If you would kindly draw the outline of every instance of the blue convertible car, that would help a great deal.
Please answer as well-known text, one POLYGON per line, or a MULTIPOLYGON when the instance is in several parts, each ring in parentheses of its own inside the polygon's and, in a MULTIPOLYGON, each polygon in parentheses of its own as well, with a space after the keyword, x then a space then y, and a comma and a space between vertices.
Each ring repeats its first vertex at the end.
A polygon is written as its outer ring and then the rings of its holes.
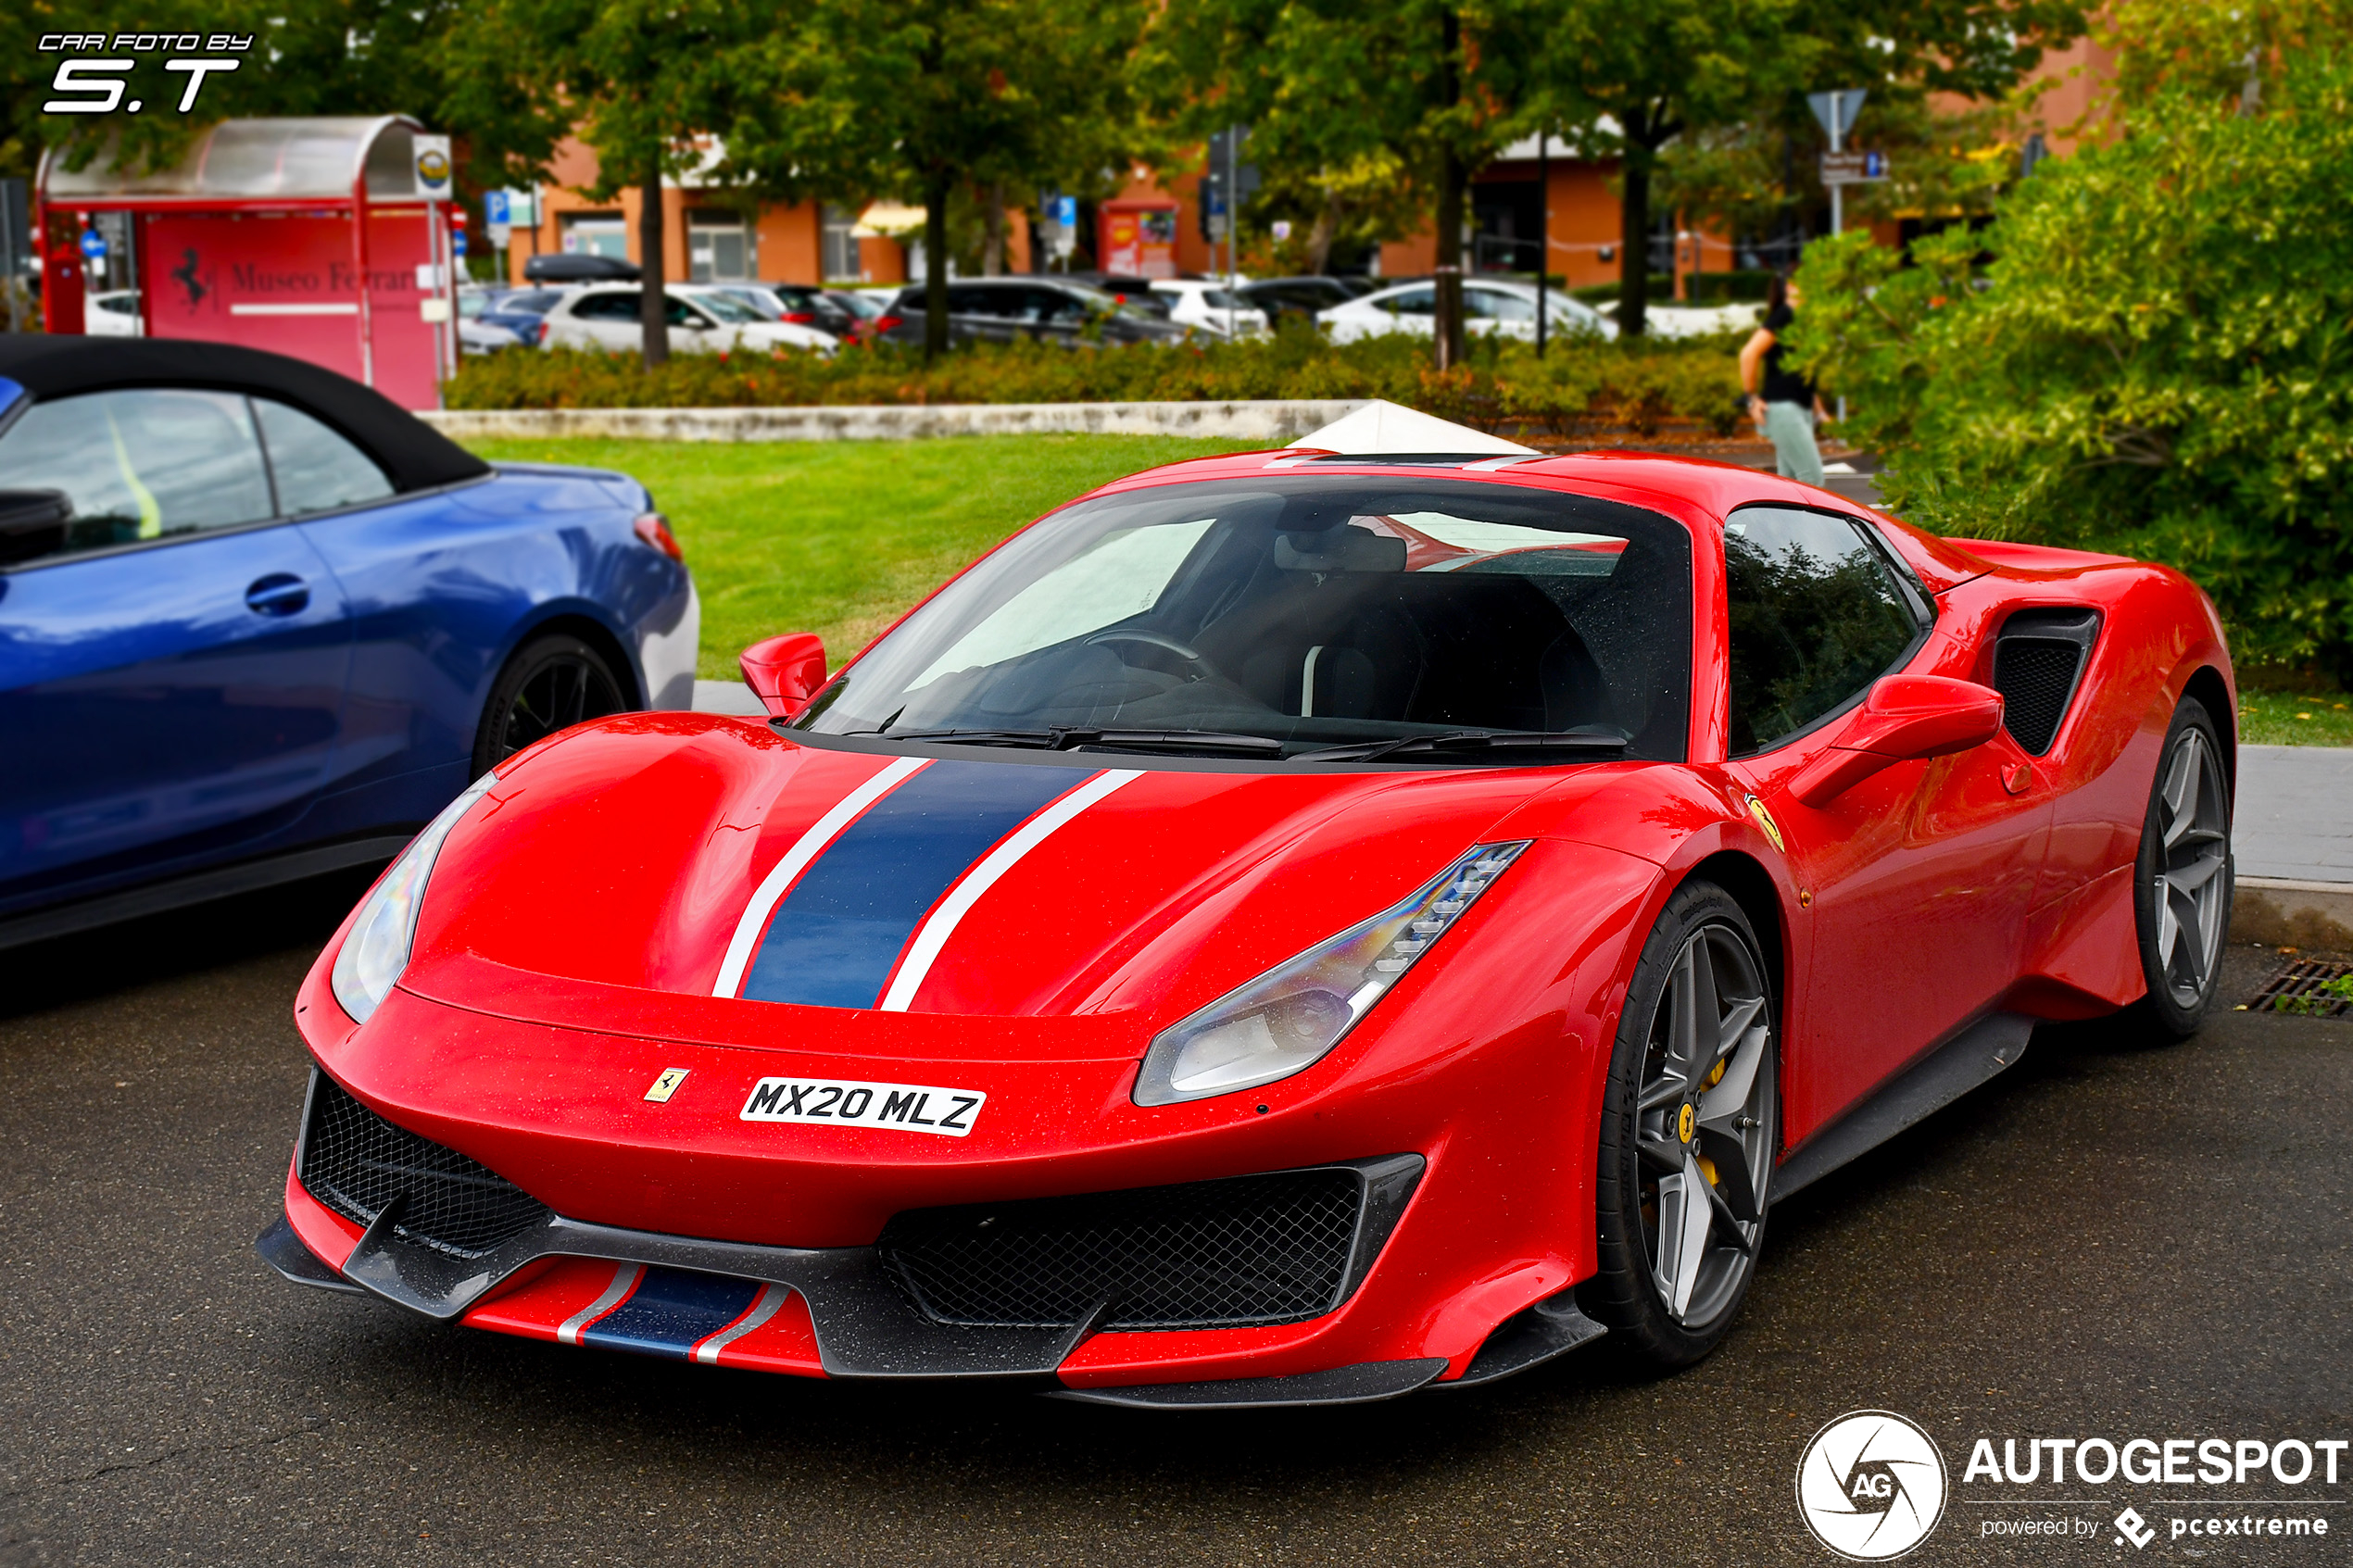
POLYGON ((389 856, 475 776, 550 730, 616 710, 691 705, 699 608, 675 541, 641 484, 617 472, 482 462, 371 391, 319 368, 267 353, 191 342, 0 336, 0 947, 389 856))

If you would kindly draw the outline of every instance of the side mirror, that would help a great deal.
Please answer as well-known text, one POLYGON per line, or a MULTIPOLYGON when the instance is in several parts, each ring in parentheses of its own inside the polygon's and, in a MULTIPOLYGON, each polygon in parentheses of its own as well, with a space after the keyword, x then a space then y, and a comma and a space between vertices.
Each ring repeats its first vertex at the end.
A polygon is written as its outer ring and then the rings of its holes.
POLYGON ((745 681, 774 717, 789 719, 798 713, 825 684, 828 664, 821 639, 815 633, 799 633, 772 637, 744 649, 738 659, 745 681))
POLYGON ((1972 683, 1944 677, 1899 675, 1883 678, 1872 686, 1862 706, 1831 746, 1800 771, 1792 783, 1792 795, 1807 807, 1821 808, 1856 784, 1899 761, 1960 753, 1990 741, 2000 729, 2004 701, 1998 691, 1972 683))

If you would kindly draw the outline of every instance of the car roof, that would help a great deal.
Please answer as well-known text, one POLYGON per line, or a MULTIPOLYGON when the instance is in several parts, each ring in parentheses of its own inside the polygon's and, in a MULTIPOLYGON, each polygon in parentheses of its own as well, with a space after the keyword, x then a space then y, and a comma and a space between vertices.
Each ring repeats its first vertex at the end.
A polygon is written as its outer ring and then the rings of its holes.
POLYGON ((408 492, 488 474, 490 466, 366 385, 306 361, 237 345, 206 341, 19 333, 0 335, 0 374, 41 400, 99 391, 165 387, 190 387, 265 396, 300 408, 347 436, 378 462, 397 491, 408 492))

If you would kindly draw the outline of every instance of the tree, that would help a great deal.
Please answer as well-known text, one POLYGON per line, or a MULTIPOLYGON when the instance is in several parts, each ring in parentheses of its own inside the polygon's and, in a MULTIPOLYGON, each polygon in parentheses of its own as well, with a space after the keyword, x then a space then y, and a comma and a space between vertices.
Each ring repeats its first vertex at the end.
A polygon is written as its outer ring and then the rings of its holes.
POLYGON ((1283 185, 1339 181, 1356 169, 1393 166, 1419 194, 1422 211, 1435 210, 1439 247, 1437 355, 1441 369, 1455 363, 1464 352, 1458 260, 1466 186, 1516 130, 1508 103, 1493 90, 1492 53, 1480 46, 1488 0, 1191 0, 1158 11, 1139 60, 1147 101, 1171 142, 1180 144, 1237 122, 1251 126, 1250 157, 1283 185))
POLYGON ((705 186, 746 188, 753 182, 732 155, 735 134, 762 94, 761 53, 777 24, 767 10, 715 0, 494 0, 468 13, 462 44, 450 57, 454 100, 481 119, 509 127, 500 151, 509 177, 519 182, 542 178, 556 144, 565 133, 575 134, 598 156, 598 174, 587 195, 607 202, 632 186, 639 192, 642 357, 648 369, 665 360, 668 351, 663 182, 693 172, 705 186))
POLYGON ((1644 331, 1653 192, 1662 152, 1679 138, 1794 112, 1794 95, 1805 90, 1858 87, 1982 98, 2004 94, 2039 63, 2044 49, 2082 35, 2085 7, 2077 0, 1654 0, 1631 8, 1616 0, 1496 0, 1490 39, 1498 90, 1530 122, 1557 126, 1595 156, 1620 159, 1621 254, 1620 328, 1629 336, 1644 331))
POLYGON ((36 50, 44 33, 153 31, 156 22, 148 7, 118 0, 85 5, 61 0, 31 0, 0 12, 0 172, 29 176, 44 145, 81 166, 98 156, 132 168, 174 163, 198 132, 226 117, 321 116, 407 111, 437 130, 450 130, 444 58, 451 38, 471 32, 470 11, 457 0, 288 0, 257 15, 256 7, 203 3, 171 14, 176 31, 248 35, 255 41, 233 71, 208 72, 191 112, 176 112, 189 78, 165 70, 166 53, 136 55, 124 96, 144 102, 145 111, 99 116, 44 113, 58 62, 74 56, 36 50))
POLYGON ((1126 161, 1127 57, 1142 24, 1143 0, 812 0, 791 30, 774 34, 765 46, 767 96, 729 149, 764 188, 786 192, 811 189, 898 195, 924 206, 927 356, 947 348, 947 266, 951 248, 949 205, 955 192, 1089 184, 1126 161))
POLYGON ((2238 37, 2221 56, 2231 70, 2188 69, 2159 25, 2142 36, 2160 69, 2128 73, 2109 116, 2116 139, 2045 163, 2001 201, 1995 221, 1977 234, 1946 233, 1915 245, 1911 264, 1857 234, 1815 246, 1799 276, 1807 298, 1791 340, 1802 361, 1851 403, 1850 435, 1887 455, 1884 488, 1894 509, 1932 529, 2128 553, 2185 569, 2218 600, 2242 662, 2317 663, 2353 681, 2353 217, 2342 196, 2353 162, 2353 66, 2341 4, 2334 27, 2291 49, 2238 37))

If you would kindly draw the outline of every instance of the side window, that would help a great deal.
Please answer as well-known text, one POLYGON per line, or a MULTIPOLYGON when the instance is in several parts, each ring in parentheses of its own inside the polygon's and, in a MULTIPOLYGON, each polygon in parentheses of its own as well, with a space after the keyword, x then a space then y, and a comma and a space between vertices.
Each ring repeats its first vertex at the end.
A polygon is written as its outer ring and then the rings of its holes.
POLYGON ((672 327, 693 326, 707 326, 711 324, 709 317, 679 296, 665 295, 665 325, 672 327))
POLYGON ((1465 290, 1466 319, 1514 321, 1533 321, 1535 314, 1533 301, 1504 291, 1475 288, 1465 290))
POLYGON ((1384 302, 1385 307, 1394 314, 1422 316, 1435 315, 1435 288, 1424 287, 1404 292, 1384 302))
POLYGON ((307 413, 273 400, 256 398, 251 400, 276 488, 279 514, 292 516, 365 503, 392 495, 394 488, 381 469, 351 442, 307 413))
POLYGON ((9 488, 62 490, 72 504, 62 548, 69 552, 173 536, 267 520, 273 515, 269 483, 247 401, 240 395, 198 390, 150 389, 88 394, 35 405, 0 436, 0 470, 9 488))
POLYGON ((574 303, 572 313, 575 319, 602 321, 635 320, 639 319, 639 300, 635 295, 614 292, 586 295, 574 303))
POLYGON ((1856 696, 1904 657, 1921 629, 1909 599, 1857 524, 1828 515, 1775 508, 1744 508, 1733 513, 1725 529, 1730 636, 1730 754, 1738 757, 1773 746, 1856 696))

